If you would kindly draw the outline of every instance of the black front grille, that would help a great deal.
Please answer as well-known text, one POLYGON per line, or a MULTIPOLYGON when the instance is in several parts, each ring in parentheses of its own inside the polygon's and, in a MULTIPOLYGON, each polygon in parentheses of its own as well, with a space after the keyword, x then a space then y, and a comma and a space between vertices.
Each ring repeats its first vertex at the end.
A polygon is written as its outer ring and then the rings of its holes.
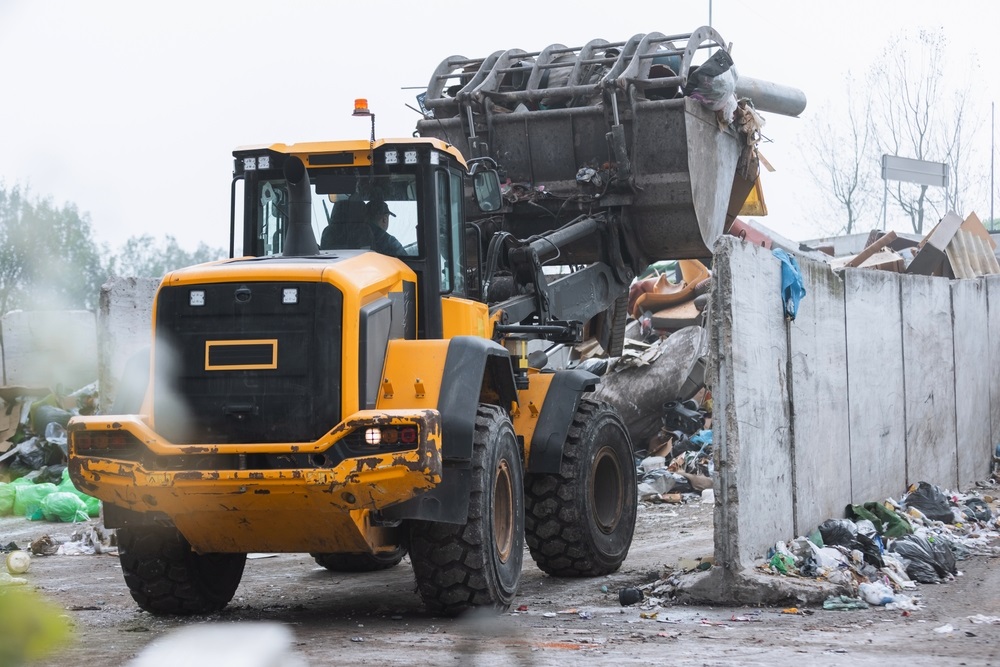
POLYGON ((326 283, 254 282, 194 285, 162 288, 158 296, 156 324, 154 421, 157 432, 177 444, 213 443, 298 442, 317 440, 340 420, 341 332, 342 296, 336 288, 326 283), (297 289, 295 302, 290 304, 285 290, 297 289), (192 300, 191 291, 202 292, 192 300))

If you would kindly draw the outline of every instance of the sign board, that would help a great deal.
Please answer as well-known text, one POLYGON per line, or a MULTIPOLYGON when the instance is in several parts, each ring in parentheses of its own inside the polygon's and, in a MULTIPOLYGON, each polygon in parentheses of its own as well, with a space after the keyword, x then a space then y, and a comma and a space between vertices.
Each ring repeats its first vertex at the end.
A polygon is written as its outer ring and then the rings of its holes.
POLYGON ((887 181, 892 180, 911 182, 929 186, 942 187, 947 187, 949 183, 949 164, 906 158, 884 154, 882 158, 882 178, 887 181))

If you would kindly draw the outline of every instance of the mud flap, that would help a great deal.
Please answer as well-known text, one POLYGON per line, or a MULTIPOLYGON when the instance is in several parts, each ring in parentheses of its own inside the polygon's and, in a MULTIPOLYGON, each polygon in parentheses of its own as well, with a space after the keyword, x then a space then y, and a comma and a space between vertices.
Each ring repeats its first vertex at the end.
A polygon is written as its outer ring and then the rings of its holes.
POLYGON ((527 473, 559 473, 562 457, 562 448, 583 393, 591 391, 596 387, 599 381, 597 376, 589 372, 578 370, 557 371, 547 393, 531 443, 530 458, 527 467, 527 473))

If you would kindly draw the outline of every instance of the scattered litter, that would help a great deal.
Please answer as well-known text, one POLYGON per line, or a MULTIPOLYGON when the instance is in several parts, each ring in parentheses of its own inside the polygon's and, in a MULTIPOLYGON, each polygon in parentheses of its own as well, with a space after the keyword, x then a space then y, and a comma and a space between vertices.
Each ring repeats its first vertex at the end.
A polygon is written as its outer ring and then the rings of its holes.
POLYGON ((861 599, 843 595, 838 596, 830 596, 824 602, 822 607, 826 610, 848 610, 869 609, 869 604, 861 599))
POLYGON ((950 624, 946 624, 933 629, 935 633, 944 634, 950 633, 954 632, 954 627, 950 624))
POLYGON ((640 602, 644 599, 644 595, 641 589, 633 587, 627 587, 629 588, 624 588, 619 591, 619 601, 622 606, 629 606, 640 602))
POLYGON ((18 575, 26 573, 29 570, 31 562, 30 555, 24 551, 16 550, 7 554, 6 559, 6 565, 8 572, 12 575, 18 575))
POLYGON ((975 615, 967 617, 972 623, 977 624, 983 624, 1000 625, 1000 617, 992 616, 987 616, 980 614, 975 615))

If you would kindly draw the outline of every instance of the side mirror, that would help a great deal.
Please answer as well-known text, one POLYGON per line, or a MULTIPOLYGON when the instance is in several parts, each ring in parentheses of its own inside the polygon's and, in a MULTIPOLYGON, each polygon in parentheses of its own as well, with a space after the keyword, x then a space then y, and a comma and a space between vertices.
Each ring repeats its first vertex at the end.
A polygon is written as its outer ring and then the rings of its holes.
POLYGON ((502 205, 501 188, 498 173, 492 169, 487 169, 483 170, 477 170, 473 177, 474 195, 480 210, 487 213, 496 211, 500 209, 502 205))

